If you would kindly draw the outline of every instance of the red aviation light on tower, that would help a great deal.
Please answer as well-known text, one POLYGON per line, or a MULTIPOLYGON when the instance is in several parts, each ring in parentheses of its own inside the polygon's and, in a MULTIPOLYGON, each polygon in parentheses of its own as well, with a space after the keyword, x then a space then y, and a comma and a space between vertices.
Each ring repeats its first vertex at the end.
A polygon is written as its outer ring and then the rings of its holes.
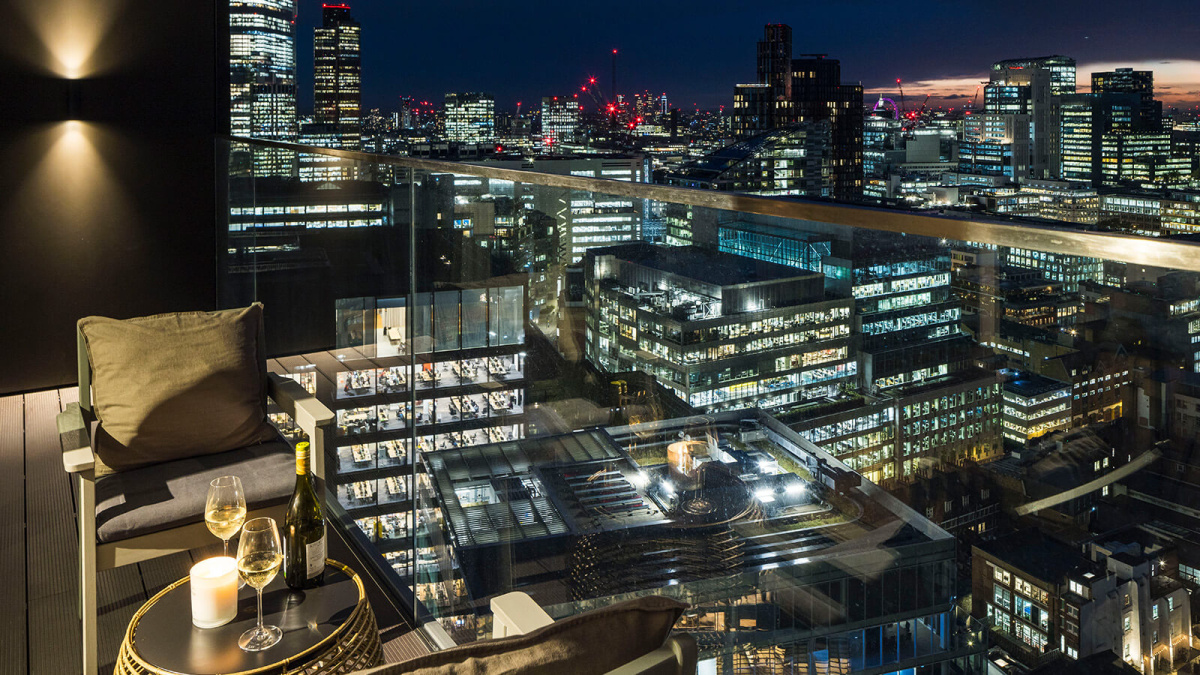
POLYGON ((612 52, 614 55, 618 53, 618 50, 614 48, 612 51, 612 52))

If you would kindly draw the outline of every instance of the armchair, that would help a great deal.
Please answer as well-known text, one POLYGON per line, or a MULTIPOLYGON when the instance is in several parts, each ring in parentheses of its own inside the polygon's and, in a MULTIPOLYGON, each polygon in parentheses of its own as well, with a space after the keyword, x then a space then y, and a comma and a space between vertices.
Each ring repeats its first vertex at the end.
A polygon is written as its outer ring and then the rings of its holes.
MULTIPOLYGON (((162 462, 110 472, 97 459, 97 437, 105 432, 93 402, 93 372, 82 321, 78 330, 79 404, 72 404, 56 418, 63 449, 63 466, 78 486, 79 581, 83 673, 93 675, 97 672, 97 572, 211 544, 214 540, 202 518, 208 482, 219 475, 236 474, 246 479, 247 519, 265 515, 281 519, 294 483, 294 457, 291 446, 277 433, 263 432, 267 439, 246 447, 189 457, 168 457, 162 462)), ((334 420, 331 412, 293 380, 266 372, 263 358, 260 371, 265 378, 265 393, 290 415, 311 440, 314 475, 321 481, 324 467, 324 428, 334 420)), ((258 348, 262 339, 261 324, 258 331, 258 348)), ((266 409, 263 401, 263 426, 266 409)))

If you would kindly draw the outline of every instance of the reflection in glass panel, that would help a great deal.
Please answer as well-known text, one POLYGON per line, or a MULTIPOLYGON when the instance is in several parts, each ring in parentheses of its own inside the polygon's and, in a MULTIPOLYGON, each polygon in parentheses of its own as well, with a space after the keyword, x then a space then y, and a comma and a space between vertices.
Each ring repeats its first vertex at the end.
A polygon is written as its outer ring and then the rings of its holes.
POLYGON ((487 337, 488 328, 487 317, 487 289, 463 289, 461 309, 462 317, 462 349, 482 348, 488 346, 487 337))
POLYGON ((432 293, 416 293, 412 314, 413 326, 414 353, 428 353, 433 351, 434 346, 433 342, 434 338, 432 320, 432 293))
MULTIPOLYGON (((693 605, 680 621, 723 672, 979 672, 983 619, 1038 658, 1059 645, 1053 617, 1025 607, 1001 607, 994 587, 1046 609, 1033 591, 1015 592, 1000 566, 974 594, 974 620, 956 607, 973 581, 954 556, 977 543, 1003 557, 1021 549, 1001 538, 1009 502, 1059 495, 1129 466, 1130 476, 1021 516, 1033 522, 1120 527, 1119 515, 1132 501, 1158 532, 1140 550, 1169 541, 1169 500, 1144 472, 1151 448, 1186 463, 1185 448, 1199 433, 1200 289, 1195 273, 1099 257, 1069 242, 1056 251, 882 231, 679 204, 632 208, 658 221, 644 235, 686 247, 612 237, 631 217, 629 198, 445 172, 433 175, 382 166, 356 174, 392 184, 397 227, 348 244, 315 227, 295 244, 304 255, 319 250, 329 261, 314 286, 344 288, 363 317, 315 327, 307 317, 326 316, 333 296, 292 294, 287 280, 317 277, 310 267, 282 274, 272 265, 287 252, 273 249, 260 268, 248 260, 276 244, 240 233, 238 263, 254 270, 260 297, 289 325, 274 332, 309 346, 360 329, 376 337, 334 353, 296 349, 277 361, 289 373, 313 376, 311 391, 338 413, 336 501, 373 543, 366 553, 380 556, 403 577, 394 590, 464 640, 488 634, 488 598, 520 587, 558 618, 649 592, 677 596, 693 605), (374 392, 345 374, 374 372, 374 392), (1000 499, 1016 475, 1029 490, 1000 499), (417 335, 410 364, 406 332, 417 335)), ((970 238, 978 223, 906 213, 899 222, 970 238)), ((602 175, 604 158, 563 159, 564 174, 602 175)), ((1074 595, 1093 592, 1083 576, 1071 580, 1074 595)), ((1076 547, 1056 558, 1088 566, 1076 547)), ((1131 260, 1146 241, 1129 239, 1131 260)), ((798 203, 770 202, 784 213, 798 203)))
POLYGON ((520 344, 524 342, 523 314, 524 310, 524 292, 523 287, 489 288, 489 343, 494 346, 520 344))
POLYGON ((437 351, 449 351, 459 349, 461 345, 460 338, 460 324, 459 309, 460 295, 459 291, 440 291, 434 294, 435 347, 437 351))

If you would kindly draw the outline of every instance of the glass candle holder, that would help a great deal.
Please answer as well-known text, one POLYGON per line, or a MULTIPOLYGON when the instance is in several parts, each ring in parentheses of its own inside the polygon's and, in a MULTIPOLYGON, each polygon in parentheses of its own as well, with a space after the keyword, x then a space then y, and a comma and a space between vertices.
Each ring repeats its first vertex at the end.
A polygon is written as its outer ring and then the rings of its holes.
POLYGON ((234 619, 237 613, 238 572, 235 558, 226 556, 220 556, 201 561, 191 568, 190 574, 192 621, 195 626, 201 628, 214 628, 228 623, 234 619))

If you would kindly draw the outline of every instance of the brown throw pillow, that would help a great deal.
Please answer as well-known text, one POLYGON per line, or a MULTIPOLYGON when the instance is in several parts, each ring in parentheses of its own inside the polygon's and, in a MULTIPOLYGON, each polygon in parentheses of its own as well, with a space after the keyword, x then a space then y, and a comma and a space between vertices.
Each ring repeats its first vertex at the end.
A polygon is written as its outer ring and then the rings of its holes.
POLYGON ((125 470, 185 458, 228 451, 275 438, 276 433, 266 420, 266 384, 265 355, 259 341, 263 306, 259 302, 246 308, 209 312, 173 313, 123 320, 89 316, 79 321, 92 371, 92 401, 100 426, 94 444, 98 457, 97 474, 125 470))
POLYGON ((661 596, 647 596, 623 602, 563 619, 521 636, 476 642, 414 659, 373 671, 381 675, 552 675, 600 675, 638 658, 662 646, 676 621, 689 605, 661 596))

